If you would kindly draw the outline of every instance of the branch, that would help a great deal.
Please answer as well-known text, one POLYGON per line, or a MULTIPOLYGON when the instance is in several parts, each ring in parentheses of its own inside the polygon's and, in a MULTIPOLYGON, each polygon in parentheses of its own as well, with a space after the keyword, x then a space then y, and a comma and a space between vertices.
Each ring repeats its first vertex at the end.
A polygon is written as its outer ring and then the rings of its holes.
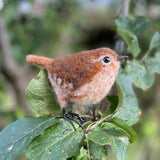
POLYGON ((17 69, 18 67, 11 57, 12 51, 9 39, 6 28, 5 24, 1 15, 0 13, 0 43, 2 51, 3 65, 4 66, 6 67, 6 70, 13 70, 15 68, 17 69))
POLYGON ((3 62, 1 66, 1 72, 7 79, 10 82, 14 89, 16 94, 19 105, 23 107, 27 115, 31 115, 31 111, 26 102, 26 96, 25 92, 27 84, 29 80, 29 76, 27 72, 28 71, 23 71, 22 67, 16 63, 12 57, 12 48, 9 37, 7 32, 7 28, 2 16, 1 17, 1 12, 0 15, 0 42, 2 57, 2 62, 3 62))
POLYGON ((130 0, 122 0, 121 2, 121 6, 120 13, 122 16, 127 17, 129 13, 130 0))
MULTIPOLYGON (((129 13, 130 0, 122 0, 121 2, 120 13, 118 13, 124 17, 127 17, 129 13)), ((115 50, 118 54, 119 52, 119 56, 120 54, 121 56, 124 51, 124 44, 125 44, 123 40, 121 39, 118 39, 116 42, 114 51, 115 50)))

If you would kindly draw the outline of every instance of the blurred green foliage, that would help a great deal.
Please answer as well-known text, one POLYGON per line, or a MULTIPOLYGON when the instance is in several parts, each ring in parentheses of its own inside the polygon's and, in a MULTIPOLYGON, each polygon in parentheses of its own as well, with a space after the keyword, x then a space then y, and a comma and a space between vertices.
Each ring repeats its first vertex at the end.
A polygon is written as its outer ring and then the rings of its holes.
MULTIPOLYGON (((74 18, 76 18, 76 12, 78 7, 77 2, 72 0, 66 1, 67 0, 64 0, 60 1, 56 1, 50 2, 44 6, 36 6, 39 7, 43 7, 42 15, 36 15, 36 9, 34 15, 34 10, 31 10, 31 13, 26 13, 20 12, 21 3, 17 1, 13 1, 6 3, 4 8, 3 8, 2 12, 7 23, 8 28, 9 30, 9 34, 11 39, 13 52, 13 56, 17 59, 17 61, 23 64, 25 63, 24 58, 27 54, 34 54, 38 51, 38 54, 48 54, 48 49, 47 48, 49 47, 51 51, 49 51, 49 52, 53 54, 52 48, 54 49, 53 45, 56 45, 59 40, 62 30, 67 29, 68 32, 73 35, 75 27, 70 24, 70 18, 73 14, 74 12, 74 18)), ((30 1, 30 3, 28 2, 31 5, 39 5, 37 4, 31 4, 35 1, 30 1)))

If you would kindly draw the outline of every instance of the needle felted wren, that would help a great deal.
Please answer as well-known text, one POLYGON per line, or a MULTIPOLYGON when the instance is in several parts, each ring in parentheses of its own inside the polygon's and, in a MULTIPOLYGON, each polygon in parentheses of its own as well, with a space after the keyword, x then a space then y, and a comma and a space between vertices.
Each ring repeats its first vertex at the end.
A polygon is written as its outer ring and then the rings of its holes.
POLYGON ((115 81, 120 65, 120 60, 125 58, 128 56, 119 56, 112 50, 108 48, 101 48, 92 50, 88 51, 85 51, 58 59, 53 59, 42 57, 31 55, 26 56, 26 62, 34 64, 39 65, 45 68, 48 72, 48 77, 55 93, 61 108, 65 108, 70 104, 74 104, 78 106, 88 106, 99 103, 107 94, 110 90, 112 86, 115 81))

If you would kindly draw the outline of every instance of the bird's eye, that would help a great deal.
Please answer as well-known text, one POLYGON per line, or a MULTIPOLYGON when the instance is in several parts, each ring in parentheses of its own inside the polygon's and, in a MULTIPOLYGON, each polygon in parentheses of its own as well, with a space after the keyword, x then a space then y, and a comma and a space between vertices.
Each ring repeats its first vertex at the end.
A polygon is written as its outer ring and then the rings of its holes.
POLYGON ((111 61, 110 57, 106 56, 103 58, 103 60, 105 63, 109 63, 111 61))

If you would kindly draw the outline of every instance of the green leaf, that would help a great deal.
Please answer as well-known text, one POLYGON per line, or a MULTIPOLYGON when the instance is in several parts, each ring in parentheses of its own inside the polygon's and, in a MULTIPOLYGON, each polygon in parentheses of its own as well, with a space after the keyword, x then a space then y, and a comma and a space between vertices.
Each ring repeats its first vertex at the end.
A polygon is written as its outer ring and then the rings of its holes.
POLYGON ((106 159, 108 154, 107 153, 106 146, 104 146, 98 145, 98 144, 91 141, 89 141, 89 153, 92 154, 92 155, 94 158, 102 160, 102 159, 106 159))
POLYGON ((151 20, 149 18, 142 16, 138 16, 133 19, 128 18, 120 16, 115 20, 115 21, 117 28, 117 30, 121 30, 124 29, 128 30, 132 32, 137 36, 139 36, 143 34, 149 26, 151 24, 151 20))
POLYGON ((126 139, 123 137, 119 137, 119 139, 117 140, 115 140, 114 144, 112 146, 113 151, 116 151, 117 153, 117 159, 120 160, 126 160, 127 152, 127 143, 128 145, 127 139, 126 139), (125 142, 126 143, 123 142, 124 140, 125 142))
POLYGON ((136 36, 139 36, 143 34, 147 29, 151 23, 151 19, 148 18, 143 16, 137 16, 133 22, 132 25, 132 32, 136 34, 136 36))
POLYGON ((153 35, 150 45, 150 47, 148 48, 152 49, 156 48, 160 48, 160 33, 158 32, 157 32, 153 35))
POLYGON ((110 103, 111 103, 110 108, 110 112, 113 113, 117 107, 118 105, 118 96, 112 95, 108 95, 107 98, 110 103))
POLYGON ((132 86, 132 82, 130 76, 125 74, 126 73, 122 70, 124 69, 120 69, 118 76, 116 81, 117 85, 118 92, 119 102, 117 110, 115 112, 114 116, 115 116, 127 121, 129 125, 131 125, 135 124, 138 120, 138 116, 140 112, 140 110, 138 106, 138 104, 135 93, 134 92, 132 86))
POLYGON ((79 155, 75 157, 68 159, 66 160, 88 160, 88 155, 87 150, 82 147, 81 147, 79 155))
POLYGON ((125 29, 120 29, 122 30, 118 30, 118 34, 121 36, 128 46, 131 52, 135 57, 139 55, 137 54, 139 54, 141 50, 140 51, 138 40, 136 36, 133 32, 130 31, 125 29))
POLYGON ((132 22, 129 18, 128 18, 121 16, 117 16, 119 17, 115 19, 115 23, 117 28, 117 31, 120 30, 124 29, 129 30, 131 31, 132 25, 131 21, 132 22))
POLYGON ((135 141, 137 137, 136 133, 133 128, 129 126, 127 122, 117 117, 111 117, 113 118, 106 119, 106 121, 114 124, 118 127, 117 129, 119 130, 120 128, 120 131, 124 133, 129 139, 129 140, 131 143, 135 141))
POLYGON ((156 73, 160 73, 160 51, 157 51, 155 54, 151 55, 150 54, 147 58, 146 56, 145 63, 148 69, 151 73, 151 74, 156 73))
POLYGON ((81 147, 82 145, 82 141, 84 137, 84 131, 80 129, 79 131, 78 129, 76 133, 73 129, 73 128, 68 121, 61 119, 59 119, 58 123, 43 132, 43 134, 35 138, 30 144, 25 151, 26 155, 27 158, 33 160, 45 160, 43 159, 50 160, 62 160, 78 155, 81 147))
POLYGON ((41 70, 38 75, 37 79, 35 79, 31 80, 27 88, 27 96, 28 102, 32 110, 36 116, 56 115, 59 113, 60 109, 60 108, 58 104, 55 99, 55 94, 54 96, 53 90, 48 79, 47 74, 45 71, 46 70, 41 70))
POLYGON ((102 128, 107 130, 108 129, 114 129, 122 133, 126 136, 130 138, 130 135, 124 130, 120 127, 113 123, 108 122, 104 122, 104 124, 103 122, 101 126, 102 128))
POLYGON ((20 119, 8 125, 5 129, 0 132, 0 159, 3 160, 11 160, 22 152, 25 148, 31 141, 33 139, 38 135, 44 130, 49 127, 55 122, 55 118, 54 117, 50 118, 40 118, 27 117, 20 119))
POLYGON ((128 138, 124 136, 124 135, 119 132, 115 130, 110 129, 106 130, 104 130, 101 128, 97 126, 97 127, 92 130, 92 131, 88 133, 88 139, 93 142, 99 145, 106 146, 104 145, 108 145, 112 147, 113 151, 116 151, 117 153, 117 159, 120 160, 124 160, 126 159, 127 151, 128 138))
POLYGON ((153 74, 151 74, 151 72, 145 68, 144 64, 139 61, 135 60, 131 61, 128 61, 127 66, 126 64, 125 70, 130 77, 132 82, 136 87, 141 88, 144 90, 145 90, 151 87, 154 82, 155 78, 155 75, 153 74))

